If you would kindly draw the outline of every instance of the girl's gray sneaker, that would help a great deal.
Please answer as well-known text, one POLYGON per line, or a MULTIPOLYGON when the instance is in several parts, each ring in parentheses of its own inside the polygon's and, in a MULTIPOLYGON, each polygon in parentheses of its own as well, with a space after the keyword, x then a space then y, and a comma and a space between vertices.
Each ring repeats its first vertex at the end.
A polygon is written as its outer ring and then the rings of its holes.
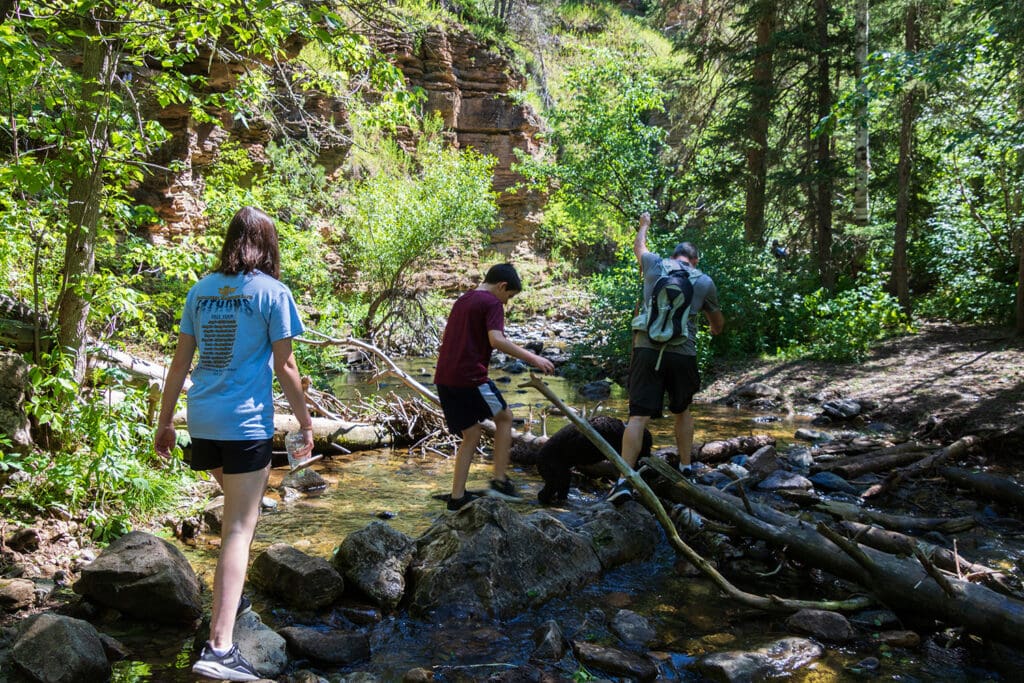
POLYGON ((208 641, 203 648, 199 659, 192 667, 193 672, 200 675, 215 679, 234 681, 255 681, 261 679, 252 666, 240 653, 237 644, 233 644, 230 650, 223 657, 215 654, 211 645, 208 641))

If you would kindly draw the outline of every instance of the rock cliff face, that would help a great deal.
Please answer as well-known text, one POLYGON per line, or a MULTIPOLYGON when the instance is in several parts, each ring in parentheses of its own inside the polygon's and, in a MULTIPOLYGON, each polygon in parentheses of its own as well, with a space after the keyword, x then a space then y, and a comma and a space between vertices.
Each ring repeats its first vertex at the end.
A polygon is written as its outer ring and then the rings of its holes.
MULTIPOLYGON (((491 240, 495 248, 507 253, 530 238, 539 222, 543 198, 534 193, 512 189, 520 179, 511 169, 516 160, 515 149, 534 156, 539 150, 539 120, 530 107, 515 102, 514 94, 526 88, 525 77, 515 70, 507 57, 464 30, 433 28, 418 36, 391 30, 371 37, 372 42, 402 70, 410 88, 421 87, 427 96, 427 109, 440 112, 453 145, 495 156, 494 188, 499 194, 500 226, 491 240)), ((136 200, 153 208, 161 222, 152 228, 152 239, 162 241, 205 228, 202 169, 217 160, 221 146, 230 139, 243 144, 252 159, 259 161, 274 134, 268 125, 250 121, 245 126, 234 121, 230 112, 219 112, 220 125, 195 122, 186 106, 172 106, 149 111, 172 135, 150 161, 164 169, 150 174, 135 192, 136 200)), ((311 119, 324 132, 332 125, 344 129, 346 114, 340 101, 307 94, 301 112, 279 112, 281 121, 304 120, 295 132, 302 136, 311 119)), ((209 60, 196 60, 209 66, 207 89, 214 92, 227 90, 242 71, 241 66, 209 60)), ((320 148, 320 161, 330 173, 341 165, 349 148, 341 138, 320 148)))
POLYGON ((517 244, 530 238, 539 223, 542 198, 534 193, 512 189, 522 179, 510 169, 516 161, 516 150, 534 156, 541 150, 537 136, 541 123, 531 107, 514 102, 514 94, 527 88, 525 76, 515 70, 504 55, 482 44, 468 31, 458 29, 449 31, 434 28, 419 36, 397 32, 377 36, 374 41, 382 52, 393 56, 395 63, 405 75, 410 87, 421 87, 427 95, 427 109, 441 113, 446 129, 454 132, 455 145, 495 156, 494 187, 498 194, 501 223, 491 242, 500 250, 509 251, 517 244))

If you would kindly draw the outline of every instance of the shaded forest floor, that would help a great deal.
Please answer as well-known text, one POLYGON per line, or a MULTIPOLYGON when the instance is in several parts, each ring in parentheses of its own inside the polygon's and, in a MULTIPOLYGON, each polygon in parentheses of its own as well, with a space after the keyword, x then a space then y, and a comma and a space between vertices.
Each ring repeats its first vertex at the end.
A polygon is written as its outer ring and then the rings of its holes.
POLYGON ((713 382, 702 393, 703 400, 733 403, 735 388, 752 381, 768 384, 783 393, 785 403, 797 407, 830 399, 847 398, 863 402, 867 419, 887 422, 920 438, 947 442, 971 433, 988 438, 991 446, 1021 456, 1019 440, 1024 432, 1024 339, 1013 336, 1012 328, 970 327, 940 323, 926 323, 914 334, 888 339, 878 344, 863 363, 841 364, 804 359, 783 361, 753 360, 724 364, 716 370, 713 382))

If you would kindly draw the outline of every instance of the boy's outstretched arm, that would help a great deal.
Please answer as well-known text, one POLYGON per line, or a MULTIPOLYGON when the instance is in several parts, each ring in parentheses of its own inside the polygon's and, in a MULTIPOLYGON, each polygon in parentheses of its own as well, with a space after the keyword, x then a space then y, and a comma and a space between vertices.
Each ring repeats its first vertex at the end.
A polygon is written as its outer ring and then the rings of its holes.
POLYGON ((644 212, 639 218, 638 230, 634 242, 634 252, 638 261, 642 263, 643 254, 647 252, 647 235, 650 224, 650 213, 644 212))
POLYGON ((529 351, 508 340, 501 331, 495 330, 489 330, 488 335, 491 346, 497 350, 526 362, 547 374, 554 372, 554 365, 549 359, 529 351))

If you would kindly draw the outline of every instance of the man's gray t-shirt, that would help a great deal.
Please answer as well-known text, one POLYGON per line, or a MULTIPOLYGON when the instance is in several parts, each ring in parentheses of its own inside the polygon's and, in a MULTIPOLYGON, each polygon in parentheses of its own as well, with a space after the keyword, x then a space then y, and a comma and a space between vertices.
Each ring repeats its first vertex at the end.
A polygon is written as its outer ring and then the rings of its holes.
MULTIPOLYGON (((697 315, 701 312, 714 312, 720 310, 716 286, 710 277, 695 268, 690 268, 691 274, 690 280, 694 290, 689 316, 687 321, 688 337, 682 344, 665 346, 663 351, 696 356, 697 315)), ((659 264, 663 259, 658 255, 648 251, 642 255, 641 263, 644 276, 643 285, 643 302, 648 301, 660 274, 659 264)), ((661 348, 661 345, 651 342, 645 331, 637 330, 634 337, 634 346, 638 348, 661 348)), ((664 259, 670 262, 670 267, 689 267, 679 260, 664 259)))

